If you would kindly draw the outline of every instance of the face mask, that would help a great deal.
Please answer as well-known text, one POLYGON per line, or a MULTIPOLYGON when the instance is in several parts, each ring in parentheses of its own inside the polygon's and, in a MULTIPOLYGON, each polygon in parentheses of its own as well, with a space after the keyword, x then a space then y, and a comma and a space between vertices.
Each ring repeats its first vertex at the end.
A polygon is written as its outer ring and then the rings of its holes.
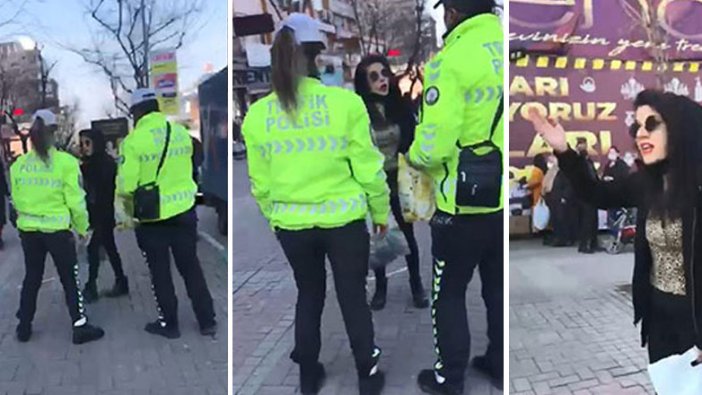
POLYGON ((617 158, 617 154, 615 153, 609 153, 608 155, 608 159, 611 161, 615 161, 617 158))
POLYGON ((623 160, 628 166, 632 166, 634 164, 634 160, 633 156, 627 155, 625 155, 623 159, 623 160))
POLYGON ((550 162, 548 164, 547 162, 547 167, 548 169, 552 169, 554 167, 554 163, 550 162))

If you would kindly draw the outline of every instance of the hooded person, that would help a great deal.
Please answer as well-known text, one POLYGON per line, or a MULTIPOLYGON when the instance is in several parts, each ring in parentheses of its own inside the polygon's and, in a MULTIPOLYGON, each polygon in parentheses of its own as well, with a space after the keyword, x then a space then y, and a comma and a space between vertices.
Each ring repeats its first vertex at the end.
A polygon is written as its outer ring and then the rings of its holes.
POLYGON ((121 259, 114 238, 115 218, 114 203, 116 172, 117 166, 113 159, 107 154, 105 138, 99 130, 87 129, 79 132, 81 153, 83 157, 81 168, 87 197, 86 198, 90 224, 93 231, 93 235, 88 246, 89 278, 83 291, 86 302, 90 303, 98 299, 97 279, 99 274, 100 256, 100 248, 104 249, 108 256, 114 272, 115 282, 113 288, 105 295, 109 297, 117 297, 129 294, 128 280, 124 273, 121 259))

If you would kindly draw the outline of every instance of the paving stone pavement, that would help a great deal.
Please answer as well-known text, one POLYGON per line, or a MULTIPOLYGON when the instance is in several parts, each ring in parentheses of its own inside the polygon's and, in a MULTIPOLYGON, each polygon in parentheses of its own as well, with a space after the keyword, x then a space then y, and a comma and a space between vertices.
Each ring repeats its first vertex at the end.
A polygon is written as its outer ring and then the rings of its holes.
POLYGON ((640 345, 639 329, 633 326, 633 312, 629 287, 633 264, 633 254, 629 252, 615 256, 600 253, 593 255, 581 255, 573 248, 558 248, 544 247, 536 240, 510 242, 510 366, 510 394, 529 395, 564 394, 582 395, 654 394, 647 372, 647 353, 640 345))
MULTIPOLYGON (((249 194, 246 170, 241 162, 235 162, 234 173, 233 234, 233 378, 234 393, 238 395, 282 395, 299 393, 299 379, 297 366, 289 358, 293 343, 294 310, 296 290, 291 271, 276 240, 249 194)), ((421 393, 416 386, 417 373, 422 369, 430 367, 434 360, 429 309, 419 310, 412 307, 408 278, 403 262, 392 263, 387 273, 397 272, 390 276, 387 307, 382 311, 374 313, 376 342, 383 350, 380 368, 386 372, 386 386, 384 394, 409 395, 421 393)), ((356 376, 350 348, 330 278, 323 317, 321 362, 325 364, 328 377, 321 395, 358 393, 356 376)), ((483 354, 487 346, 485 310, 480 294, 480 286, 477 272, 466 297, 472 334, 472 354, 483 354)), ((430 284, 430 239, 427 225, 419 225, 417 229, 420 246, 423 278, 426 287, 430 284)), ((491 386, 486 378, 468 369, 465 395, 503 394, 491 386)), ((373 283, 369 282, 369 292, 373 291, 373 283)))
MULTIPOLYGON (((95 395, 158 395, 195 394, 222 395, 227 393, 227 269, 224 256, 206 243, 199 243, 198 252, 214 301, 219 323, 219 332, 214 338, 201 336, 180 277, 174 268, 174 281, 180 304, 179 308, 182 337, 177 340, 169 340, 148 334, 143 329, 144 324, 155 319, 156 312, 147 269, 135 242, 133 232, 118 233, 117 241, 130 281, 131 295, 126 298, 114 299, 102 298, 97 303, 86 306, 90 321, 103 327, 106 332, 105 339, 80 346, 71 345, 70 321, 63 299, 63 292, 51 260, 47 261, 44 283, 39 294, 37 314, 34 323, 34 334, 30 342, 22 344, 15 340, 16 320, 14 316, 18 305, 19 289, 24 273, 23 257, 15 229, 7 229, 4 236, 6 247, 0 254, 0 395, 95 395)), ((109 263, 103 261, 98 285, 104 290, 112 285, 113 277, 109 263)), ((209 231, 215 227, 214 216, 207 210, 201 212, 201 229, 209 231)), ((87 279, 87 264, 82 264, 80 278, 87 279)))

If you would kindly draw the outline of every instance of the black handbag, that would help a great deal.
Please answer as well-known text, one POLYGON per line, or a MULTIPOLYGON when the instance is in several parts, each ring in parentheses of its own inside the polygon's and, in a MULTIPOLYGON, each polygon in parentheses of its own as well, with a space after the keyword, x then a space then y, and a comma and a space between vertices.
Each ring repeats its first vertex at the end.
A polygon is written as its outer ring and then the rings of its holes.
POLYGON ((503 114, 504 103, 501 96, 499 105, 492 123, 489 138, 482 142, 462 148, 458 141, 457 146, 461 149, 458 165, 456 203, 459 206, 495 208, 499 207, 502 192, 503 164, 503 155, 501 150, 492 140, 496 128, 503 114), (475 152, 482 148, 486 148, 490 151, 479 155, 475 152))
POLYGON ((153 182, 138 186, 134 194, 134 217, 141 221, 151 221, 160 219, 160 189, 158 183, 158 177, 167 155, 171 134, 171 125, 167 122, 166 138, 163 151, 157 168, 156 175, 153 182))

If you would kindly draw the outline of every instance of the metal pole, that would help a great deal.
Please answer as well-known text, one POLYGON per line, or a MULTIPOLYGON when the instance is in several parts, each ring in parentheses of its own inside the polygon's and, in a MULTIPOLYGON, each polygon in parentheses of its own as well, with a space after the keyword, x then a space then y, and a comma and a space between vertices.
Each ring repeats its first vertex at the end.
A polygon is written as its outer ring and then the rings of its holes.
POLYGON ((145 87, 150 87, 149 68, 149 50, 150 52, 149 43, 149 35, 147 30, 146 13, 145 1, 141 0, 142 25, 142 29, 144 44, 144 69, 145 87))

